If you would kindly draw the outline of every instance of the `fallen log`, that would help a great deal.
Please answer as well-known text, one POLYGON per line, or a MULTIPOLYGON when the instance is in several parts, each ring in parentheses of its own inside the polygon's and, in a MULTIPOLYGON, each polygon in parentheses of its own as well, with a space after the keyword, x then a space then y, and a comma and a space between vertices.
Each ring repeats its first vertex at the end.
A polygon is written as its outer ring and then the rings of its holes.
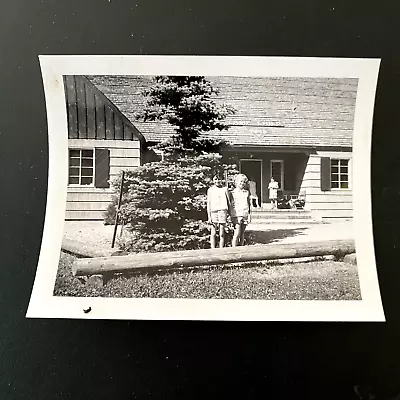
POLYGON ((99 257, 104 257, 108 255, 108 253, 104 251, 101 251, 96 248, 78 241, 71 239, 63 238, 62 243, 62 248, 61 246, 62 251, 72 254, 78 257, 90 258, 99 257))
POLYGON ((353 240, 336 240, 334 241, 326 241, 306 243, 280 244, 254 245, 250 246, 195 250, 154 253, 144 253, 115 257, 105 257, 86 259, 77 259, 72 267, 74 276, 86 276, 98 274, 129 273, 139 271, 147 273, 162 270, 167 270, 180 268, 257 261, 320 256, 338 254, 343 255, 355 252, 355 245, 353 240))

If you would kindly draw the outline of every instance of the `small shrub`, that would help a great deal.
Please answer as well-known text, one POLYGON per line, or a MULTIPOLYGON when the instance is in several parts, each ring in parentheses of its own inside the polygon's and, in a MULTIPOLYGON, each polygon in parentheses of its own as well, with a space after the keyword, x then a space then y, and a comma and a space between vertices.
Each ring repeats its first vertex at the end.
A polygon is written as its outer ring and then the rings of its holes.
POLYGON ((104 213, 104 224, 107 225, 113 225, 115 224, 116 214, 117 210, 118 200, 117 196, 113 196, 111 203, 108 206, 105 212, 104 213))
POLYGON ((343 261, 344 257, 347 253, 343 251, 339 250, 337 251, 333 254, 333 260, 337 262, 339 262, 343 261))

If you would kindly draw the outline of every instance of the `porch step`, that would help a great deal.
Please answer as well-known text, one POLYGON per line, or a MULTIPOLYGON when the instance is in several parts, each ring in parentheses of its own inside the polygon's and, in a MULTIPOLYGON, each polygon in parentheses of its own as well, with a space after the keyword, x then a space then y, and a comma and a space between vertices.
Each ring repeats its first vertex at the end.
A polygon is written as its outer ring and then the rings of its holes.
POLYGON ((310 211, 302 210, 252 210, 252 219, 257 220, 283 219, 296 220, 298 219, 303 220, 308 220, 312 219, 312 215, 310 211))
POLYGON ((251 208, 251 211, 255 213, 297 213, 299 214, 310 213, 310 211, 305 209, 280 209, 260 208, 256 207, 258 208, 251 208))
POLYGON ((281 224, 288 225, 294 224, 301 225, 318 224, 323 222, 314 219, 311 211, 307 210, 298 209, 294 210, 290 209, 252 209, 251 215, 252 221, 249 225, 248 229, 252 229, 256 230, 269 227, 273 224, 276 225, 281 224))
POLYGON ((268 227, 272 225, 300 225, 321 224, 324 222, 311 219, 303 220, 297 219, 278 219, 260 220, 256 220, 252 219, 252 222, 248 225, 248 229, 257 229, 261 227, 268 227))

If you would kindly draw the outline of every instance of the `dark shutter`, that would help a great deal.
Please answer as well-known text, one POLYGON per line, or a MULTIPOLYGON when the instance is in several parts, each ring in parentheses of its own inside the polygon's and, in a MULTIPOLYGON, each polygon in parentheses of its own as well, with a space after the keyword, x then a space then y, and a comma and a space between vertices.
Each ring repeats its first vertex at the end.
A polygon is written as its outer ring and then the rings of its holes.
POLYGON ((324 191, 330 191, 331 189, 331 165, 330 158, 328 157, 321 157, 321 190, 324 191))
POLYGON ((102 188, 109 188, 110 170, 109 153, 111 152, 107 149, 103 149, 97 148, 95 150, 95 187, 102 188))

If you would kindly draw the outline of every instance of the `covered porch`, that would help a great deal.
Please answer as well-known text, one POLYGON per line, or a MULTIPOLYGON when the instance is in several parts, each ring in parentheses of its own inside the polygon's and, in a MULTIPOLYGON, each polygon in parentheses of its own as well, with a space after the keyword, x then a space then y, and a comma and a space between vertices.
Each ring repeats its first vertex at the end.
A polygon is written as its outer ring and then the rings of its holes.
POLYGON ((279 185, 278 194, 278 199, 287 196, 298 196, 303 193, 302 188, 302 184, 311 151, 308 149, 274 149, 264 147, 262 148, 247 148, 240 149, 234 148, 227 151, 227 156, 234 158, 239 166, 239 171, 247 176, 250 181, 256 182, 256 193, 261 206, 268 208, 271 202, 268 187, 272 176, 279 185))

